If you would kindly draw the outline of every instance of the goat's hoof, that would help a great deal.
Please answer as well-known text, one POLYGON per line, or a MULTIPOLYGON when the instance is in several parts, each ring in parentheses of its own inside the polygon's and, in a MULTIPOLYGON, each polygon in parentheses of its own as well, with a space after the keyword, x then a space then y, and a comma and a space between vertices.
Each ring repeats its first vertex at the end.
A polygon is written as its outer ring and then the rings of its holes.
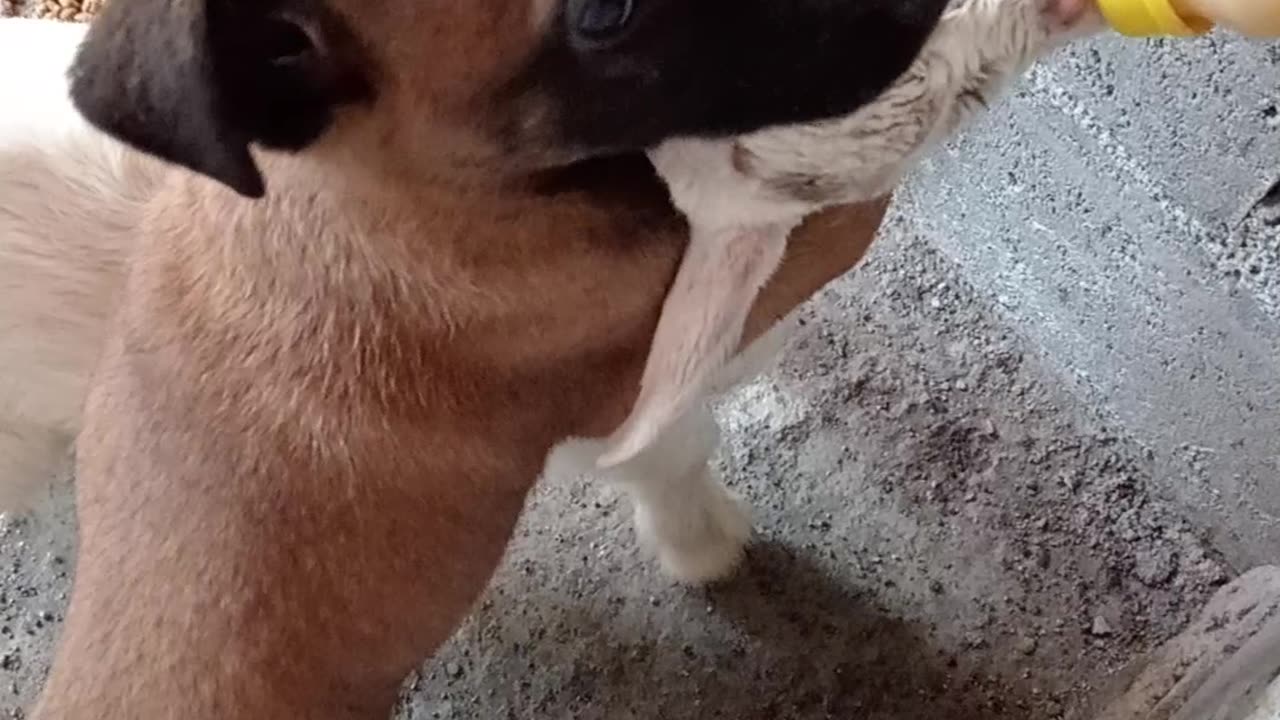
POLYGON ((662 527, 641 508, 637 509, 636 526, 643 542, 655 550, 664 573, 678 582, 689 585, 704 585, 726 578, 734 572, 743 560, 752 529, 747 506, 725 487, 717 485, 716 490, 703 507, 689 516, 690 520, 681 527, 662 527))

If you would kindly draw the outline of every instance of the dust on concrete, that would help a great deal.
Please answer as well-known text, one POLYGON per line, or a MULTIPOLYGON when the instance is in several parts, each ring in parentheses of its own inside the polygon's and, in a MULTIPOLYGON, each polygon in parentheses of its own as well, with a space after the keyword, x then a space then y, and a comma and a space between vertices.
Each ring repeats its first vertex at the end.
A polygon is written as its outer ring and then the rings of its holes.
MULTIPOLYGON (((1087 717, 1125 665, 1179 630, 1231 572, 1183 519, 1153 494, 1149 456, 1075 403, 949 264, 898 220, 891 220, 868 265, 814 300, 780 370, 727 399, 721 409, 728 440, 721 460, 730 483, 754 505, 759 533, 742 574, 710 591, 671 587, 634 544, 624 502, 589 480, 553 479, 539 490, 493 588, 452 643, 409 682, 400 718, 762 719, 1026 720, 1087 717)), ((4 523, 0 586, 0 712, 15 717, 36 692, 64 607, 72 554, 66 506, 59 513, 4 523)))

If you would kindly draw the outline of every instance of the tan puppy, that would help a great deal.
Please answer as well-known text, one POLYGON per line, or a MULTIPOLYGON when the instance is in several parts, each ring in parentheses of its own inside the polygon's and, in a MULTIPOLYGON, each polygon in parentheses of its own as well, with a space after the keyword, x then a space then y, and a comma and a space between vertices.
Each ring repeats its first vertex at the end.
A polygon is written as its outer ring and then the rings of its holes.
MULTIPOLYGON (((848 111, 887 84, 914 55, 941 7, 937 0, 832 6, 823 0, 794 3, 781 14, 772 0, 694 3, 659 0, 473 0, 469 3, 335 0, 114 0, 91 33, 73 73, 73 98, 92 123, 137 147, 221 181, 239 196, 194 173, 139 168, 145 192, 131 196, 127 170, 114 169, 134 245, 90 266, 129 268, 123 291, 106 279, 98 292, 112 324, 87 404, 79 447, 80 558, 64 634, 37 718, 372 718, 386 716, 403 675, 443 641, 483 588, 549 451, 567 437, 604 437, 624 416, 687 232, 640 154, 561 167, 567 160, 609 151, 639 151, 668 135, 724 132, 848 111), (864 84, 832 93, 803 83, 869 49, 882 52, 863 74, 864 84), (787 67, 760 50, 771 42, 792 52, 787 67)), ((788 257, 753 312, 746 335, 753 338, 862 256, 884 208, 878 204, 818 218, 795 234, 788 257)), ((18 282, 18 300, 57 302, 18 282)))

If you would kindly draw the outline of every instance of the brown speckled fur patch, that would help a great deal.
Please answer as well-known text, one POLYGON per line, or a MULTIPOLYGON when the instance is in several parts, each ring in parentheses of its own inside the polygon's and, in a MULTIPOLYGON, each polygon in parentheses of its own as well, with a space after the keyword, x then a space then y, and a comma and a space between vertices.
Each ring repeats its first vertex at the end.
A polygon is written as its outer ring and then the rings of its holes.
POLYGON ((87 21, 102 8, 104 0, 0 0, 0 17, 23 16, 79 22, 87 21))

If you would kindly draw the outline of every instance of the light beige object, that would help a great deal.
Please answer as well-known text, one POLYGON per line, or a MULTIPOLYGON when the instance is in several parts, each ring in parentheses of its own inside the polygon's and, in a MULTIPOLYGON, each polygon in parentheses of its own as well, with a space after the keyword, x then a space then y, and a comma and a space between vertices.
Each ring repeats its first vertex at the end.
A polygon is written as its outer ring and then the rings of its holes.
POLYGON ((1180 635, 1141 661, 1145 664, 1125 690, 1096 720, 1276 720, 1280 696, 1280 579, 1280 568, 1267 566, 1250 571, 1219 591, 1204 609, 1199 619, 1180 635))
POLYGON ((1280 717, 1280 682, 1273 681, 1263 692, 1256 710, 1248 716, 1247 720, 1274 720, 1280 717))

